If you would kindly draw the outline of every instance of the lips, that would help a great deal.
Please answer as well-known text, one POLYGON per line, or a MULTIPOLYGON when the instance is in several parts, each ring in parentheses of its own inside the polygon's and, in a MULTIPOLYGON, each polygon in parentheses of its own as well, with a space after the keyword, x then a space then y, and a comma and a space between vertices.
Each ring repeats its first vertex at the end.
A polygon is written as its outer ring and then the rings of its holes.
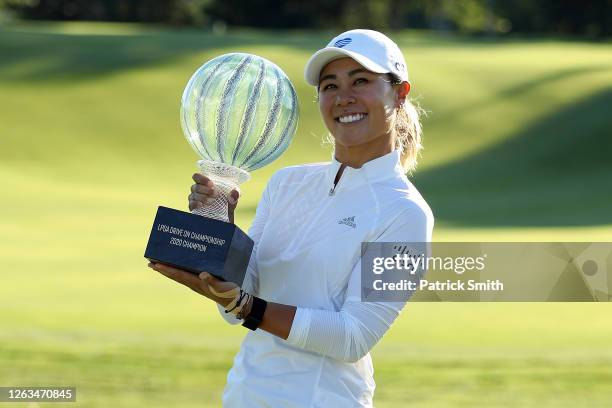
POLYGON ((348 124, 358 122, 364 119, 367 115, 368 114, 362 113, 352 113, 350 114, 344 114, 335 119, 336 121, 344 124, 348 124))

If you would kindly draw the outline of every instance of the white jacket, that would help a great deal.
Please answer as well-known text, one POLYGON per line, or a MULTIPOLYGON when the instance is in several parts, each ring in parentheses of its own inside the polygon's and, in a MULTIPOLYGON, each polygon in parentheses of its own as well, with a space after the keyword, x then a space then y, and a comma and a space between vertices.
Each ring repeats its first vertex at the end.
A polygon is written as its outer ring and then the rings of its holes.
MULTIPOLYGON (((397 150, 366 163, 359 170, 347 166, 334 190, 334 180, 341 164, 335 159, 328 163, 288 167, 274 174, 263 193, 249 234, 256 243, 243 288, 267 301, 298 306, 288 339, 284 340, 262 330, 248 331, 229 373, 223 396, 223 407, 296 407, 371 407, 375 385, 369 351, 389 328, 406 302, 360 302, 360 264, 361 242, 370 241, 430 242, 433 226, 433 216, 429 207, 415 187, 408 181, 401 166, 397 150)), ((220 314, 231 324, 242 323, 219 306, 220 314)))

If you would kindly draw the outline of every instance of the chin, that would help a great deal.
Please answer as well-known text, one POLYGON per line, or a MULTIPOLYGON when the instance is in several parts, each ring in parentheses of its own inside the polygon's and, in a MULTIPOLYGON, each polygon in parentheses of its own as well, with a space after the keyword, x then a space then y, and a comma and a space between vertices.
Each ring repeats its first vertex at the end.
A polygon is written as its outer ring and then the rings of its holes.
POLYGON ((364 130, 356 132, 339 132, 338 140, 348 145, 356 145, 369 142, 373 139, 367 137, 367 133, 368 134, 367 130, 364 130))

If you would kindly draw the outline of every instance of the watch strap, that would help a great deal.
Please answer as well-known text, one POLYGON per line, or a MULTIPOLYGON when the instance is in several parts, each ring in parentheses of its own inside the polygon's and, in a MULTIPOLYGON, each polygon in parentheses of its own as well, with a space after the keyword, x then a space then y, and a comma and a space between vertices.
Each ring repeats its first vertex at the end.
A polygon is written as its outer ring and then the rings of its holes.
POLYGON ((264 313, 267 306, 267 302, 259 297, 254 296, 251 310, 249 314, 244 318, 243 326, 251 330, 256 330, 262 322, 264 313))

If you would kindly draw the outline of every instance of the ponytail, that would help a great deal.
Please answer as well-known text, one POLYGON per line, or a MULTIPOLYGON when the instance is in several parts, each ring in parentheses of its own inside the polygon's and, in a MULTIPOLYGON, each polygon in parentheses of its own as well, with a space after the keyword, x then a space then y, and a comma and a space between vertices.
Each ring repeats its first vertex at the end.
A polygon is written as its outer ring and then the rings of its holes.
MULTIPOLYGON (((395 147, 400 153, 400 160, 405 171, 411 173, 416 169, 418 157, 423 147, 421 142, 422 138, 422 127, 420 118, 427 113, 416 102, 412 102, 407 97, 405 101, 397 110, 395 128, 395 134, 396 138, 395 147)), ((403 82, 400 78, 392 74, 388 74, 392 85, 398 85, 403 82)))
POLYGON ((398 109, 397 113, 395 126, 396 140, 395 148, 400 151, 400 159, 405 171, 410 173, 415 170, 419 154, 423 147, 421 143, 422 137, 422 127, 420 119, 425 112, 422 108, 407 99, 398 109))

